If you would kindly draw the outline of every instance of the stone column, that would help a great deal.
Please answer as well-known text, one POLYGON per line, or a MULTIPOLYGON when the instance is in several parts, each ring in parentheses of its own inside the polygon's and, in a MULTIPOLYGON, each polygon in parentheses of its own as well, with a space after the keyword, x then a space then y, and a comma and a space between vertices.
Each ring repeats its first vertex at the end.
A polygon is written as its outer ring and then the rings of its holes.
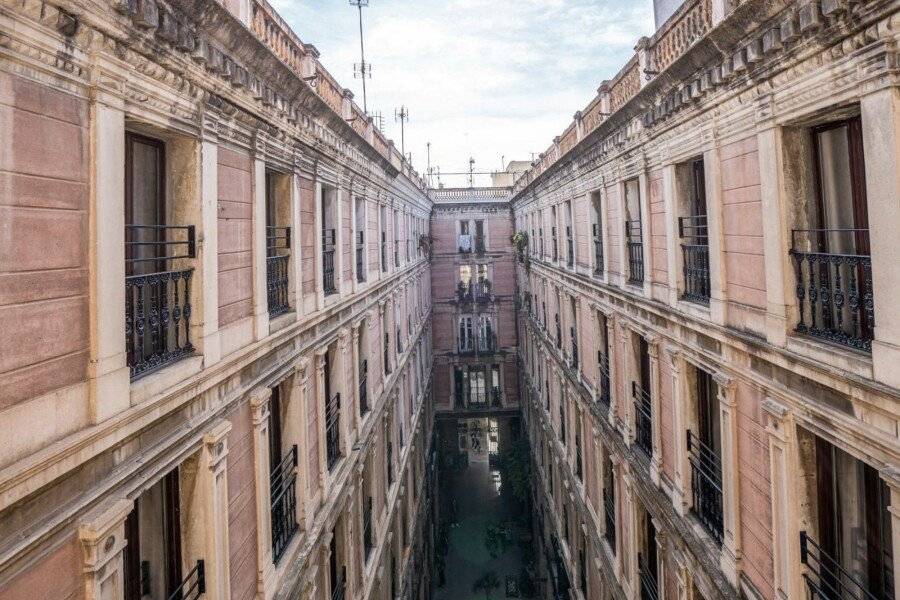
POLYGON ((796 303, 790 298, 794 288, 793 271, 788 252, 790 247, 789 230, 791 220, 788 206, 793 205, 793 198, 789 199, 785 190, 784 147, 781 127, 768 127, 757 134, 763 228, 763 234, 767 305, 766 314, 766 336, 769 343, 782 347, 786 346, 788 329, 795 321, 796 303))
POLYGON ((607 336, 607 349, 609 353, 609 362, 610 396, 609 401, 608 420, 611 426, 615 427, 616 399, 621 403, 621 398, 618 392, 619 380, 619 373, 616 367, 616 342, 617 338, 616 333, 616 318, 613 313, 609 313, 606 318, 607 336))
POLYGON ((89 299, 91 331, 88 369, 89 413, 91 423, 97 424, 128 408, 130 404, 130 374, 125 349, 125 237, 124 171, 125 163, 125 127, 123 102, 117 91, 97 87, 92 90, 93 99, 90 105, 90 117, 93 158, 91 162, 89 225, 94 244, 89 255, 89 299))
POLYGON ((78 534, 83 555, 82 571, 84 580, 84 600, 118 600, 124 596, 124 569, 123 552, 127 543, 125 536, 125 520, 134 507, 134 502, 124 498, 112 502, 93 512, 79 525, 78 534))
POLYGON ((648 348, 650 368, 651 420, 651 438, 652 456, 650 462, 650 471, 651 479, 657 487, 660 483, 660 474, 662 466, 661 411, 661 396, 659 348, 660 343, 659 339, 648 340, 648 348))
POLYGON ((308 529, 310 524, 307 520, 312 518, 313 511, 308 511, 309 469, 308 413, 307 404, 311 396, 310 383, 310 359, 302 356, 294 365, 294 373, 291 392, 282 424, 284 438, 297 445, 298 450, 295 492, 297 503, 297 521, 304 529, 308 529))
POLYGON ((337 372, 339 376, 338 386, 341 394, 341 400, 339 410, 339 452, 346 457, 348 449, 353 446, 350 438, 351 426, 355 404, 353 400, 355 396, 353 391, 355 386, 347 381, 348 376, 352 378, 356 368, 348 364, 351 351, 350 345, 351 339, 351 328, 345 328, 340 331, 337 342, 338 352, 338 365, 337 372))
POLYGON ((643 35, 638 41, 634 49, 638 59, 640 89, 646 86, 650 79, 646 76, 647 72, 653 70, 652 55, 649 45, 649 39, 643 35))
POLYGON ((270 482, 271 464, 280 460, 280 456, 269 456, 269 448, 270 402, 272 391, 269 387, 259 387, 250 393, 250 403, 253 432, 254 475, 255 483, 257 542, 257 587, 260 597, 269 600, 273 592, 275 571, 272 552, 271 495, 270 482))
POLYGON ((634 442, 635 434, 634 401, 632 393, 632 363, 634 359, 634 352, 632 346, 632 333, 624 320, 619 320, 622 354, 621 360, 623 380, 622 393, 620 400, 618 429, 629 446, 634 442))
POLYGON ((738 587, 742 555, 740 516, 739 468, 738 451, 738 432, 736 398, 736 384, 733 379, 717 373, 714 377, 717 385, 721 433, 722 498, 723 507, 723 540, 720 564, 722 570, 733 586, 738 587))
POLYGON ((890 491, 890 506, 887 508, 890 513, 893 555, 893 573, 900 573, 900 554, 897 550, 900 546, 900 468, 892 464, 880 473, 881 478, 886 484, 890 491))
POLYGON ((198 450, 179 465, 179 482, 182 492, 182 513, 190 518, 182 518, 182 561, 187 569, 192 569, 199 559, 204 561, 206 592, 206 598, 213 600, 227 600, 230 596, 230 564, 228 548, 229 531, 227 463, 228 447, 227 437, 232 428, 231 422, 223 419, 218 421, 204 436, 198 450))
MULTIPOLYGON (((645 167, 643 166, 638 178, 639 184, 639 197, 643 259, 644 270, 643 289, 644 296, 651 297, 653 265, 652 238, 652 221, 650 207, 650 195, 649 178, 645 167)), ((642 85, 646 78, 641 76, 642 85)))
MULTIPOLYGON (((200 290, 199 300, 200 310, 193 311, 191 333, 194 341, 204 356, 204 368, 219 362, 221 355, 221 348, 218 327, 218 149, 217 123, 208 115, 204 115, 200 136, 199 160, 200 186, 200 210, 187 222, 193 222, 196 218, 197 259, 193 285, 194 295, 200 290)), ((189 214, 193 210, 188 208, 189 214)))
POLYGON ((666 217, 665 222, 667 258, 667 283, 668 287, 667 302, 672 306, 676 306, 680 295, 680 283, 683 266, 683 258, 678 237, 679 203, 677 180, 677 165, 669 164, 662 168, 662 191, 666 217))
POLYGON ((636 555, 637 551, 637 530, 638 530, 636 505, 634 497, 632 477, 627 469, 623 468, 622 480, 623 484, 622 501, 618 503, 622 514, 620 523, 628 523, 627 537, 625 531, 617 532, 621 538, 620 546, 621 556, 621 573, 619 579, 622 583, 622 587, 626 597, 631 599, 637 600, 640 589, 638 576, 636 555))
POLYGON ((356 407, 353 416, 354 429, 359 436, 361 424, 361 403, 360 388, 359 384, 360 380, 360 355, 359 351, 360 341, 360 330, 363 324, 361 320, 352 326, 352 335, 351 339, 352 349, 351 359, 352 363, 351 368, 351 384, 352 396, 356 400, 352 404, 356 407))
POLYGON ((673 503, 678 514, 683 517, 689 512, 691 500, 691 472, 685 436, 690 428, 690 415, 688 405, 688 396, 685 389, 686 382, 684 376, 685 368, 683 356, 674 347, 668 349, 672 379, 672 402, 674 411, 673 428, 674 432, 675 468, 674 478, 673 503))
POLYGON ((327 455, 326 444, 326 406, 328 400, 325 396, 325 371, 327 350, 327 346, 323 349, 317 350, 315 354, 315 378, 316 390, 314 402, 316 403, 316 413, 318 421, 318 456, 318 482, 322 499, 326 496, 327 455))
POLYGON ((770 397, 761 404, 767 419, 767 432, 769 441, 774 575, 773 586, 777 600, 790 600, 803 597, 799 541, 799 528, 801 503, 797 488, 799 479, 798 452, 794 416, 790 409, 770 397))
MULTIPOLYGON (((900 93, 893 87, 887 87, 862 98, 860 103, 866 171, 866 194, 868 210, 874 304, 875 338, 872 343, 872 354, 875 379, 894 388, 900 388, 900 369, 896 368, 900 361, 900 309, 895 299, 896 292, 900 287, 900 269, 896 268, 900 260, 900 249, 897 244, 897 232, 900 228, 900 207, 897 200, 900 196, 900 93)), ((895 545, 895 555, 900 553, 895 545)))
POLYGON ((674 596, 676 600, 694 600, 693 586, 693 582, 691 574, 692 570, 688 564, 684 556, 679 552, 675 551, 674 547, 670 545, 672 551, 671 555, 672 565, 675 576, 676 588, 674 596))
POLYGON ((251 256, 252 256, 253 289, 253 311, 255 339, 260 340, 268 336, 269 332, 269 323, 266 272, 266 177, 265 142, 258 132, 254 146, 253 175, 251 256))
MULTIPOLYGON (((617 455, 610 453, 609 456, 612 469, 611 480, 615 493, 613 506, 615 527, 617 531, 615 546, 612 548, 615 558, 613 567, 617 581, 622 581, 624 570, 624 564, 623 555, 624 551, 623 534, 621 523, 624 523, 622 509, 618 508, 623 505, 624 487, 624 478, 620 476, 623 470, 620 466, 620 460, 617 455)), ((605 517, 603 520, 605 528, 605 517)))
MULTIPOLYGON (((707 217, 708 250, 709 255, 710 299, 710 318, 712 322, 720 325, 725 323, 727 303, 726 269, 724 258, 725 246, 723 217, 722 212, 722 178, 720 152, 716 141, 716 147, 705 152, 703 157, 704 165, 707 217)), ((713 0, 713 5, 717 2, 723 0, 713 0)))
POLYGON ((314 254, 314 279, 316 299, 316 310, 321 310, 324 305, 323 258, 322 248, 323 240, 323 214, 324 188, 322 183, 317 177, 315 184, 315 191, 313 211, 314 213, 314 246, 313 250, 314 254))
POLYGON ((668 598, 667 585, 667 577, 670 567, 671 562, 669 554, 672 545, 668 534, 662 524, 655 519, 652 518, 656 533, 657 557, 657 574, 658 598, 663 599, 668 598))
POLYGON ((290 262, 289 268, 290 284, 293 289, 294 306, 298 319, 306 310, 303 293, 303 273, 302 269, 303 259, 303 251, 301 243, 302 221, 300 216, 302 208, 301 177, 300 172, 302 156, 295 154, 294 159, 294 170, 290 176, 290 198, 291 214, 290 223, 291 229, 290 262))
POLYGON ((346 233, 343 228, 343 200, 348 191, 339 187, 335 190, 335 199, 336 205, 335 210, 336 220, 335 224, 336 236, 335 259, 334 263, 335 273, 335 284, 338 294, 343 294, 349 291, 349 282, 345 281, 344 262, 344 245, 346 233))

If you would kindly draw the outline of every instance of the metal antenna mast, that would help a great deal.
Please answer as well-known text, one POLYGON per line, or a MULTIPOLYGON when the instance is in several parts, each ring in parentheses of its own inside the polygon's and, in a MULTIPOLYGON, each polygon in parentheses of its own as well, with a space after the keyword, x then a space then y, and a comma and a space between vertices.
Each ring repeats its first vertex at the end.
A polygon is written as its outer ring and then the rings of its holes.
POLYGON ((432 187, 432 178, 431 157, 431 152, 430 154, 431 147, 431 143, 428 141, 426 145, 427 149, 427 182, 429 187, 432 187))
POLYGON ((368 114, 367 105, 366 78, 371 78, 371 64, 366 63, 365 59, 364 46, 363 28, 362 7, 369 7, 369 0, 349 0, 349 4, 357 7, 359 14, 360 47, 361 51, 361 62, 354 65, 354 78, 360 77, 362 81, 363 101, 363 108, 365 113, 368 114))
POLYGON ((372 116, 373 122, 378 129, 383 133, 384 131, 385 120, 384 116, 380 111, 376 111, 372 116))
POLYGON ((472 157, 470 157, 469 162, 469 187, 474 187, 474 171, 475 159, 472 157))
POLYGON ((409 111, 405 106, 401 106, 399 109, 395 109, 395 122, 399 122, 401 125, 401 154, 405 156, 405 122, 408 122, 409 118, 409 111))

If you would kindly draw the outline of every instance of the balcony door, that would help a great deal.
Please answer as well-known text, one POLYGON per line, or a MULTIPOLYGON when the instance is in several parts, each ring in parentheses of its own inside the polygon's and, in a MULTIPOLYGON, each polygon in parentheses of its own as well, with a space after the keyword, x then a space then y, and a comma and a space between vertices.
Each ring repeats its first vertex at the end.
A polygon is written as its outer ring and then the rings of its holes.
POLYGON ((180 589, 182 583, 179 472, 177 467, 137 498, 133 509, 126 519, 125 528, 126 546, 124 552, 124 600, 156 599, 161 600, 168 599, 180 589))

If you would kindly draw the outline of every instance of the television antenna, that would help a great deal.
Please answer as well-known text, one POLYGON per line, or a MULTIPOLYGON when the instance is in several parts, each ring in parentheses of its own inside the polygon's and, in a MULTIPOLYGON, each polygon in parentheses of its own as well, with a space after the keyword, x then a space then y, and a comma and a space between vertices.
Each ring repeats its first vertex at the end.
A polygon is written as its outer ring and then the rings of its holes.
POLYGON ((354 78, 359 78, 362 80, 363 102, 364 113, 368 114, 367 107, 367 102, 366 79, 371 77, 371 65, 365 61, 362 8, 369 6, 369 0, 349 0, 349 4, 358 8, 361 58, 360 62, 354 64, 354 78))
POLYGON ((399 122, 401 126, 401 154, 405 156, 405 124, 409 119, 409 111, 405 106, 401 106, 399 109, 395 109, 395 122, 399 122))

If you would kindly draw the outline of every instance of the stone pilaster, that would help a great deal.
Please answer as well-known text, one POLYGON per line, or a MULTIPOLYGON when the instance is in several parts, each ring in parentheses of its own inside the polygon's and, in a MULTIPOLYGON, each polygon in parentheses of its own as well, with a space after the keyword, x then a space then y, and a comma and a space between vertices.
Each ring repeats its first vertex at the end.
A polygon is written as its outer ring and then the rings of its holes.
POLYGON ((660 343, 659 339, 648 340, 648 348, 650 368, 651 420, 651 432, 652 454, 650 462, 650 471, 651 479, 655 485, 659 486, 662 466, 661 406, 661 385, 659 351, 660 343))
POLYGON ((123 552, 127 544, 125 537, 125 520, 134 507, 134 502, 123 498, 108 504, 88 515, 78 528, 78 533, 83 557, 82 570, 84 581, 84 600, 102 600, 123 598, 124 594, 124 569, 123 552))
POLYGON ((272 550, 271 497, 270 480, 271 464, 280 461, 281 456, 270 456, 269 450, 271 397, 272 391, 268 386, 252 390, 250 397, 254 461, 255 496, 257 517, 256 521, 257 531, 257 590, 261 599, 269 600, 274 592, 274 577, 275 573, 272 550))
POLYGON ((684 516, 688 513, 690 506, 691 473, 687 448, 685 440, 686 433, 690 428, 690 418, 687 394, 685 388, 685 368, 683 356, 675 348, 669 348, 668 353, 672 382, 671 400, 674 411, 674 421, 673 426, 675 438, 674 448, 675 452, 673 502, 675 508, 679 515, 684 516))
POLYGON ((266 208, 266 164, 263 149, 265 140, 257 139, 253 164, 252 228, 251 247, 253 280, 252 299, 255 339, 260 340, 268 336, 269 330, 269 322, 266 271, 266 225, 267 221, 266 208))
POLYGON ((738 587, 742 556, 740 516, 740 485, 738 451, 738 433, 736 396, 736 384, 734 380, 721 374, 715 374, 715 381, 717 385, 721 433, 722 497, 723 507, 723 542, 720 563, 724 574, 734 586, 738 587))

